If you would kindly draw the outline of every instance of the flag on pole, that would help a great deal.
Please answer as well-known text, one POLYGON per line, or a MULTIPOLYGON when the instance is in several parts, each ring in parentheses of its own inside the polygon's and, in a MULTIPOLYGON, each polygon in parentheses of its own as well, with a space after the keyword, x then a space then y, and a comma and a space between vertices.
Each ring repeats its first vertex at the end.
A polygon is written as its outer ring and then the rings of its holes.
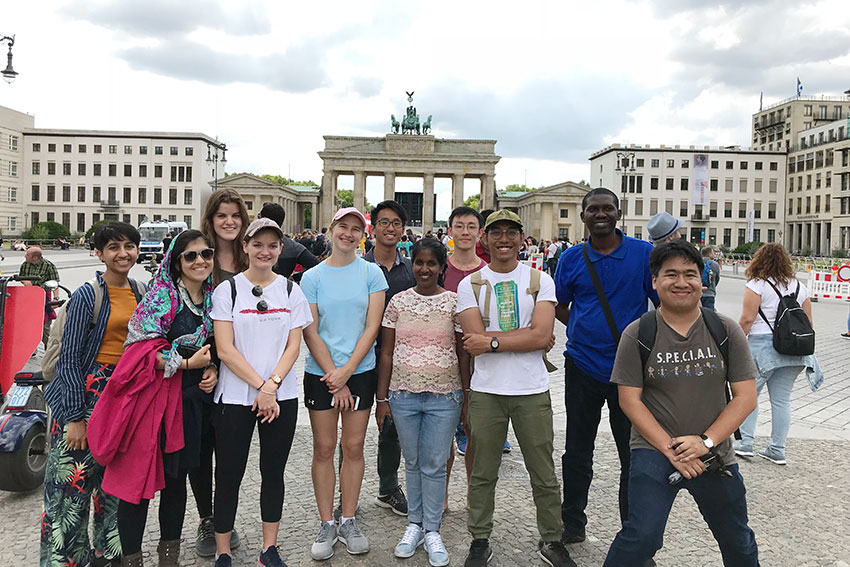
POLYGON ((797 96, 800 97, 802 92, 803 88, 802 84, 798 76, 797 81, 797 96))

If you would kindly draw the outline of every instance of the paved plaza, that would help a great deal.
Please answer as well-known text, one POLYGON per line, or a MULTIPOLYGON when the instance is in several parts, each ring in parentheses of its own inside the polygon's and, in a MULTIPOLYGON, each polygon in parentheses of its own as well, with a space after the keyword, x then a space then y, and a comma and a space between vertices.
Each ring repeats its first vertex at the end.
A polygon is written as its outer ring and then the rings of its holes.
MULTIPOLYGON (((762 566, 850 566, 850 540, 845 533, 850 521, 850 484, 842 466, 850 448, 850 341, 838 337, 845 329, 849 304, 823 301, 813 305, 818 342, 817 353, 826 377, 823 387, 813 394, 804 378, 797 381, 793 396, 792 425, 787 452, 789 465, 781 467, 760 459, 741 461, 741 470, 747 484, 750 518, 760 549, 762 566)), ((491 541, 495 554, 491 566, 543 565, 536 553, 537 529, 529 482, 513 433, 509 433, 515 451, 504 456, 498 487, 494 530, 491 541)), ((280 543, 282 555, 290 566, 314 565, 308 553, 318 524, 310 477, 311 435, 307 413, 302 407, 292 453, 285 473, 286 491, 280 543)), ((377 431, 373 420, 366 439, 367 468, 358 516, 372 549, 366 556, 349 556, 340 543, 328 565, 428 565, 423 549, 409 560, 393 558, 392 550, 404 530, 406 520, 374 505, 377 483, 375 468, 377 431)), ((613 441, 603 421, 596 450, 595 475, 590 494, 588 540, 568 548, 579 566, 600 566, 619 525, 616 500, 617 462, 613 441)), ((660 566, 719 566, 723 564, 715 543, 691 498, 683 492, 674 506, 657 560, 660 566)), ((0 491, 0 516, 3 522, 4 545, 0 549, 0 566, 37 566, 41 492, 16 494, 0 491)), ((256 437, 242 489, 236 525, 243 537, 243 545, 234 554, 234 565, 255 565, 260 542, 258 447, 256 437)), ((450 512, 444 517, 443 537, 454 565, 462 565, 470 540, 466 530, 465 481, 459 459, 450 486, 450 512)), ((88 261, 86 252, 46 253, 58 265, 64 282, 72 288, 91 277, 92 267, 70 268, 88 261)), ((552 396, 555 413, 556 449, 554 456, 559 474, 565 424, 563 368, 552 374, 552 396)), ((739 316, 744 281, 725 276, 718 289, 718 310, 734 318, 739 316)), ((181 566, 211 566, 213 561, 197 558, 192 548, 198 518, 190 499, 183 536, 185 542, 181 566)), ((144 551, 149 565, 156 565, 157 500, 150 511, 144 551)), ((771 427, 767 392, 762 393, 756 447, 762 447, 771 427)), ((556 324, 559 345, 549 358, 556 361, 564 341, 564 326, 556 324)), ((0 266, 4 272, 14 271, 23 259, 8 258, 0 266)), ((137 266, 132 275, 143 279, 147 274, 137 266)), ((303 356, 297 365, 301 376, 303 356)))

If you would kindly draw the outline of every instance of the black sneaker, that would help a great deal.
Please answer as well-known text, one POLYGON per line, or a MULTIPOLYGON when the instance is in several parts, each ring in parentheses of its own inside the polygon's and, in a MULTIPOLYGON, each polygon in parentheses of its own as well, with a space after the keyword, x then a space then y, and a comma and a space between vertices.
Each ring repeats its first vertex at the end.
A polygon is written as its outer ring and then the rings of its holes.
POLYGON ((211 557, 215 555, 216 551, 216 544, 214 534, 214 525, 212 516, 202 519, 198 527, 195 546, 197 555, 201 557, 211 557))
POLYGON ((232 559, 230 555, 225 553, 220 555, 215 561, 214 567, 232 567, 232 559))
POLYGON ((286 567, 285 562, 280 557, 277 546, 270 546, 269 548, 261 552, 258 558, 258 565, 262 567, 286 567))
POLYGON ((584 542, 586 538, 586 533, 584 529, 580 532, 575 534, 569 534, 565 532, 561 538, 561 542, 566 545, 570 544, 574 544, 584 542))
POLYGON ((544 562, 553 567, 577 567, 576 563, 571 559, 568 552, 561 541, 546 541, 540 540, 538 543, 538 555, 542 558, 544 562))
POLYGON ((408 505, 406 497, 400 485, 388 494, 382 494, 376 497, 376 504, 381 507, 390 509, 395 513, 402 516, 406 516, 408 512, 408 505))
POLYGON ((471 544, 470 549, 464 564, 464 567, 485 567, 492 557, 493 555, 488 539, 474 539, 471 544))

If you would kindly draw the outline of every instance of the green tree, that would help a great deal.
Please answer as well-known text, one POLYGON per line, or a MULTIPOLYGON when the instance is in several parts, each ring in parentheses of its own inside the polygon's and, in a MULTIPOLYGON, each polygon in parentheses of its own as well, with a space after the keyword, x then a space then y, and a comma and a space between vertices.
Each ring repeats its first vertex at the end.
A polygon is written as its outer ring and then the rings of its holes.
POLYGON ((475 210, 479 210, 480 200, 480 194, 474 194, 467 198, 463 203, 463 205, 475 210))
POLYGON ((54 240, 61 237, 66 238, 70 238, 70 230, 61 224, 51 221, 40 222, 34 225, 21 236, 26 239, 47 240, 54 240))
POLYGON ((93 224, 88 230, 85 234, 85 239, 89 241, 92 237, 97 228, 106 223, 110 221, 102 220, 93 224))
POLYGON ((516 184, 511 184, 505 187, 504 191, 513 192, 530 192, 535 190, 537 188, 530 188, 523 184, 522 185, 516 184))
MULTIPOLYGON (((341 189, 337 191, 337 197, 339 204, 340 208, 345 207, 354 207, 353 190, 347 190, 341 189)), ((369 201, 365 199, 365 206, 366 210, 370 210, 373 208, 369 201)))

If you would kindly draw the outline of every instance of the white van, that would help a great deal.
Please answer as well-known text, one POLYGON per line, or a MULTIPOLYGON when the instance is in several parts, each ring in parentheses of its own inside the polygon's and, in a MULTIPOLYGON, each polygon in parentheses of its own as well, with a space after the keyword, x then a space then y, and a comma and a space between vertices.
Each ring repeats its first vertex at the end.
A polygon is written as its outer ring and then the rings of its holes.
POLYGON ((158 262, 161 262, 164 256, 162 241, 169 233, 174 236, 188 229, 187 223, 182 222, 163 220, 156 221, 147 221, 142 223, 138 229, 141 235, 140 253, 137 262, 140 263, 154 256, 158 262))

